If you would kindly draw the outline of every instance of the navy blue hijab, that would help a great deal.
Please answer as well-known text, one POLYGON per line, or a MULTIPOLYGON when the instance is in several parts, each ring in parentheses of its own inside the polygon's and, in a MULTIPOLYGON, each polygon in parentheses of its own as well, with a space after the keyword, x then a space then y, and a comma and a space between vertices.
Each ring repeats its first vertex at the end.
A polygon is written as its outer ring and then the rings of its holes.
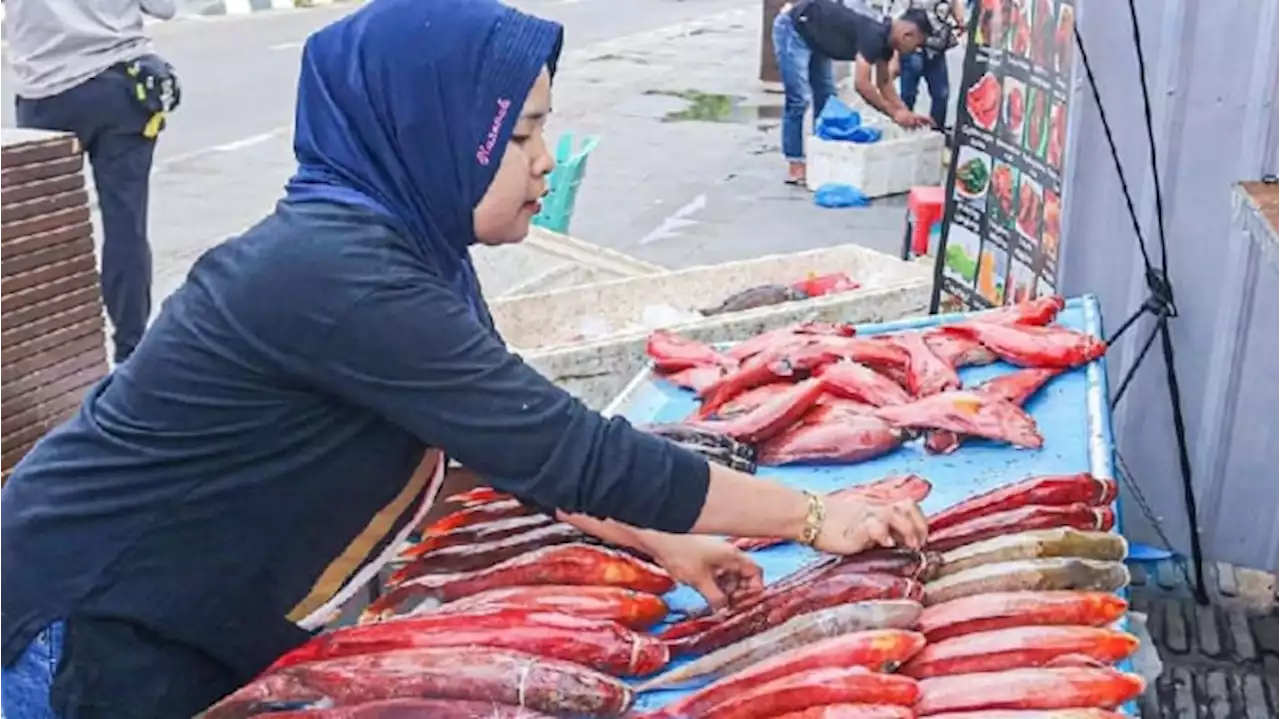
POLYGON ((476 313, 481 302, 468 248, 475 241, 472 212, 494 177, 527 95, 544 65, 553 69, 563 40, 561 25, 518 12, 493 0, 373 0, 358 11, 312 34, 303 51, 295 120, 294 149, 299 168, 287 186, 286 202, 327 201, 360 206, 381 216, 416 243, 426 261, 451 283, 476 313))

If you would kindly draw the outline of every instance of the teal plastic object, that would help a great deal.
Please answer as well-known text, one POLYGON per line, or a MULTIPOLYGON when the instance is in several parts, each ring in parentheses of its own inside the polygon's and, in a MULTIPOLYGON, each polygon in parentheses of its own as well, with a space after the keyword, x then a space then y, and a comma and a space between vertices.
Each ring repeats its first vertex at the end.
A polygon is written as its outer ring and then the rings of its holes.
POLYGON ((533 225, 562 234, 567 234, 573 213, 577 194, 586 171, 588 156, 600 140, 594 136, 586 136, 576 148, 573 133, 564 133, 558 141, 555 155, 556 165, 548 178, 549 192, 542 202, 542 210, 532 219, 533 225))

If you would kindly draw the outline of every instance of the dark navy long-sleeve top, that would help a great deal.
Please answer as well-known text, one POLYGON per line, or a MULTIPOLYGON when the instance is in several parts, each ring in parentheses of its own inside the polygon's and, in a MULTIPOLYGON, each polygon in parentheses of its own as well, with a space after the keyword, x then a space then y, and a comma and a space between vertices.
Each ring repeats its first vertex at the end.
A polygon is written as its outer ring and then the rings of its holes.
POLYGON ((131 358, 93 389, 74 418, 47 435, 16 468, 2 495, 3 659, 8 667, 44 625, 70 617, 109 617, 137 624, 166 642, 193 648, 222 664, 242 682, 309 635, 299 619, 325 602, 385 548, 423 503, 423 451, 436 447, 508 492, 537 504, 668 531, 687 531, 706 500, 709 468, 700 457, 590 410, 513 356, 412 244, 370 214, 338 204, 282 204, 262 223, 202 255, 131 358))

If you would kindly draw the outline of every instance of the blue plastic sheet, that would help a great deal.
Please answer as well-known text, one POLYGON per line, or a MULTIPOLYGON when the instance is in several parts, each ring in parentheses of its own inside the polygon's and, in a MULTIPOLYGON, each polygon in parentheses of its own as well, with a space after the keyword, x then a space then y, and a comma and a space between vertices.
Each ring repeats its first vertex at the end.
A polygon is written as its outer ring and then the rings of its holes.
POLYGON ((829 208, 865 207, 870 205, 870 199, 860 190, 850 185, 838 183, 824 183, 815 192, 814 201, 818 206, 829 208))
MULTIPOLYGON (((933 490, 921 507, 929 514, 969 497, 1029 476, 1089 471, 1099 477, 1115 477, 1111 420, 1107 398, 1104 359, 1057 377, 1028 402, 1024 409, 1033 414, 1046 443, 1039 451, 1020 450, 982 440, 970 440, 955 454, 943 456, 927 455, 916 441, 887 456, 855 465, 762 467, 758 473, 798 488, 822 492, 870 482, 892 474, 916 473, 932 481, 933 490)), ((693 394, 680 389, 644 371, 606 412, 626 417, 634 423, 679 421, 697 408, 693 394)), ((766 584, 775 582, 818 558, 812 550, 793 543, 751 553, 764 570, 766 584)), ((1103 337, 1099 307, 1094 296, 1069 300, 1057 323, 1103 337)), ((860 336, 927 327, 959 320, 964 315, 941 315, 858 327, 860 336)), ((680 587, 665 596, 674 613, 698 609, 705 604, 692 588, 680 587)), ((998 362, 986 367, 964 368, 960 373, 967 387, 1016 369, 998 362)), ((692 688, 647 692, 637 699, 637 709, 654 709, 687 694, 692 688)), ((1130 706, 1125 713, 1136 716, 1136 707, 1130 706)), ((1123 519, 1117 506, 1117 524, 1123 519)))
POLYGON ((837 97, 832 96, 827 101, 817 119, 815 133, 818 137, 826 140, 845 141, 860 143, 877 143, 882 137, 882 131, 878 128, 862 125, 862 116, 837 97))

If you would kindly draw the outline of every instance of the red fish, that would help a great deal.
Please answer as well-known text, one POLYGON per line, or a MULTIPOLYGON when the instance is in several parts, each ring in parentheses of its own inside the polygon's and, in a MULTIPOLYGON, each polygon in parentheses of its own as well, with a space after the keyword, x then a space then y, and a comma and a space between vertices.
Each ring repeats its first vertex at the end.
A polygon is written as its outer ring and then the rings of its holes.
POLYGON ((819 367, 840 359, 836 353, 817 347, 807 346, 790 350, 761 353, 744 362, 736 371, 730 372, 702 390, 699 395, 703 400, 698 416, 704 419, 715 415, 722 406, 735 397, 750 389, 782 380, 804 379, 819 367))
MULTIPOLYGON (((1062 370, 1054 368, 1047 369, 1033 368, 1020 370, 994 378, 972 389, 975 393, 999 398, 1021 407, 1052 378, 1060 374, 1062 370)), ((958 449, 965 438, 951 431, 938 430, 928 433, 924 444, 927 451, 937 454, 946 454, 958 449)))
POLYGON ((1112 593, 1080 591, 1016 591, 978 594, 927 607, 920 618, 920 628, 930 642, 938 642, 957 636, 1019 626, 1048 625, 1070 625, 1103 626, 1115 622, 1127 611, 1128 605, 1124 599, 1112 593))
POLYGON ((1045 666, 1063 657, 1086 658, 1104 665, 1110 665, 1132 655, 1138 646, 1138 639, 1128 633, 1107 628, 1082 626, 1024 626, 964 635, 940 642, 932 642, 899 670, 902 674, 918 679, 932 677, 1045 666))
POLYGON ((915 713, 910 709, 904 706, 877 704, 853 703, 841 703, 810 707, 800 711, 787 713, 774 719, 915 719, 915 713))
POLYGON ((391 585, 397 585, 414 578, 425 575, 473 571, 481 569, 542 547, 583 541, 586 535, 575 527, 565 523, 556 523, 539 527, 523 533, 488 542, 453 546, 422 553, 409 563, 394 571, 388 580, 391 585))
POLYGON ((647 630, 667 616, 669 609, 661 596, 620 587, 568 585, 541 585, 506 587, 486 591, 463 598, 437 609, 432 613, 457 612, 473 612, 481 608, 490 609, 521 608, 565 613, 584 618, 610 620, 635 630, 647 630))
POLYGON ((1006 325, 989 322, 972 321, 967 323, 945 326, 942 331, 977 340, 1008 362, 1017 366, 1070 369, 1084 365, 1101 357, 1107 349, 1105 342, 1092 335, 1061 327, 1042 327, 1027 325, 1006 325))
POLYGON ((943 333, 934 328, 924 332, 924 341, 937 357, 953 368, 988 365, 996 361, 999 357, 975 340, 952 334, 943 333))
POLYGON ((699 712, 691 712, 677 707, 666 713, 654 715, 662 718, 696 716, 702 719, 758 719, 838 703, 861 702, 911 707, 918 698, 919 692, 914 680, 897 675, 871 672, 860 666, 804 670, 784 675, 763 684, 747 687, 718 703, 699 712))
POLYGON ((238 719, 268 712, 275 708, 299 709, 352 706, 375 701, 400 698, 446 699, 489 702, 524 707, 559 716, 619 716, 632 704, 633 691, 619 680, 578 664, 511 651, 477 647, 467 648, 453 647, 438 649, 410 649, 331 659, 291 667, 257 678, 203 713, 204 719, 238 719))
POLYGON ((480 486, 449 496, 445 501, 451 503, 462 505, 464 508, 511 498, 511 496, 491 487, 485 486, 480 486))
POLYGON ((902 387, 892 380, 864 365, 854 362, 841 362, 824 366, 817 374, 825 384, 827 390, 841 397, 859 401, 879 407, 907 403, 912 398, 902 387))
POLYGON ((729 367, 735 364, 732 360, 722 355, 714 349, 704 344, 665 330, 655 330, 647 338, 645 352, 653 360, 655 368, 658 372, 666 374, 697 367, 729 367))
POLYGON ((825 335, 830 336, 853 337, 856 329, 851 325, 838 323, 814 322, 805 322, 798 324, 765 332, 735 345, 726 352, 726 356, 737 361, 741 361, 777 345, 782 341, 796 335, 806 336, 825 335))
MULTIPOLYGON (((790 390, 795 385, 790 382, 775 382, 750 389, 743 392, 727 402, 716 411, 717 418, 726 419, 752 411, 773 398, 790 390)), ((701 413, 695 412, 694 419, 701 413)))
POLYGON ((420 531, 425 535, 439 535, 459 528, 507 518, 534 514, 538 511, 523 504, 518 499, 510 498, 477 505, 454 512, 439 519, 420 531))
POLYGON ((866 415, 873 414, 876 406, 834 395, 828 391, 818 401, 813 409, 801 421, 810 424, 822 423, 832 416, 837 415, 866 415))
POLYGON ((931 533, 965 522, 986 516, 1031 505, 1065 505, 1082 503, 1093 506, 1110 505, 1116 498, 1119 488, 1114 480, 1097 478, 1086 472, 1067 475, 1034 476, 969 498, 937 513, 929 518, 929 528, 931 533))
POLYGON ((323 633, 278 659, 267 671, 310 662, 341 657, 417 648, 479 646, 519 651, 537 656, 571 661, 617 676, 636 676, 652 674, 668 664, 669 656, 665 643, 654 637, 638 633, 609 620, 591 619, 540 610, 478 608, 472 613, 453 612, 401 618, 381 623, 346 627, 323 633))
POLYGON ((699 367, 691 367, 662 376, 665 380, 681 388, 699 392, 718 381, 730 370, 726 367, 716 366, 703 366, 699 367))
POLYGON ((426 536, 420 541, 401 551, 400 558, 409 560, 443 548, 489 542, 520 534, 555 523, 556 519, 544 514, 529 514, 462 526, 445 532, 426 536))
POLYGON ((265 715, 268 719, 422 719, 426 717, 433 719, 550 719, 549 715, 516 706, 511 706, 485 701, 461 701, 449 699, 390 699, 358 704, 353 706, 293 711, 271 712, 265 715))
POLYGON ((1065 306, 1065 299, 1059 296, 1045 296, 994 309, 978 314, 975 319, 979 321, 1006 324, 1034 325, 1043 326, 1050 324, 1065 306))
POLYGON ((674 588, 675 584, 668 574, 656 566, 620 552, 593 545, 570 544, 549 547, 524 554, 480 571, 456 574, 423 576, 395 587, 369 605, 362 616, 361 622, 375 621, 392 616, 407 602, 420 602, 431 598, 447 602, 484 591, 501 587, 540 585, 609 585, 657 594, 662 594, 674 588))
MULTIPOLYGON (((932 486, 929 481, 917 475, 910 474, 901 476, 891 476, 866 484, 843 488, 829 493, 830 497, 859 496, 871 501, 887 503, 898 501, 908 500, 918 503, 923 502, 931 492, 932 486)), ((743 550, 760 549, 782 543, 789 540, 774 538, 738 538, 733 541, 734 545, 743 550)))
POLYGON ((1041 710, 1024 710, 961 712, 949 712, 929 715, 929 719, 1130 719, 1127 715, 1118 712, 1094 708, 1071 708, 1069 709, 1041 710))
MULTIPOLYGON (((817 641, 779 654, 714 682, 673 703, 653 716, 658 717, 702 716, 737 697, 769 683, 792 675, 824 669, 837 669, 855 667, 875 672, 892 670, 915 655, 924 647, 925 641, 921 634, 895 629, 887 629, 850 633, 817 641)), ((870 697, 849 697, 843 701, 875 701, 870 697)), ((751 716, 774 716, 762 712, 751 716)), ((789 707, 786 711, 805 707, 789 707)), ((909 701, 904 693, 900 698, 909 701)))
POLYGON ((1039 433, 1034 420, 1020 408, 1010 402, 969 391, 951 391, 919 399, 909 404, 880 408, 875 415, 895 426, 906 428, 946 430, 1012 444, 1017 447, 1037 449, 1043 446, 1043 438, 1039 433))
POLYGON ((915 709, 921 717, 946 712, 1009 709, 1051 709, 1081 707, 1114 708, 1142 694, 1145 684, 1139 676, 1102 668, 1041 668, 958 675, 926 679, 919 682, 920 697, 915 709))
POLYGON ((1107 531, 1113 528, 1115 517, 1110 507, 1095 507, 1082 503, 1065 505, 1027 505, 1004 511, 975 517, 937 531, 929 530, 928 548, 935 551, 945 551, 993 537, 1040 529, 1067 527, 1080 530, 1107 531))
POLYGON ((771 438, 797 421, 812 407, 825 391, 822 381, 817 378, 806 380, 775 396, 751 411, 725 420, 706 420, 689 422, 690 426, 715 432, 743 442, 754 444, 771 438))
POLYGON ((931 350, 921 334, 917 332, 904 332, 893 337, 894 342, 906 352, 909 358, 906 370, 907 390, 915 397, 925 397, 960 388, 961 380, 953 367, 942 360, 931 350))
POLYGON ((879 457, 896 449, 907 439, 907 433, 874 416, 846 415, 834 417, 820 424, 801 424, 791 427, 759 446, 757 460, 760 465, 774 466, 798 463, 834 463, 851 464, 879 457))

